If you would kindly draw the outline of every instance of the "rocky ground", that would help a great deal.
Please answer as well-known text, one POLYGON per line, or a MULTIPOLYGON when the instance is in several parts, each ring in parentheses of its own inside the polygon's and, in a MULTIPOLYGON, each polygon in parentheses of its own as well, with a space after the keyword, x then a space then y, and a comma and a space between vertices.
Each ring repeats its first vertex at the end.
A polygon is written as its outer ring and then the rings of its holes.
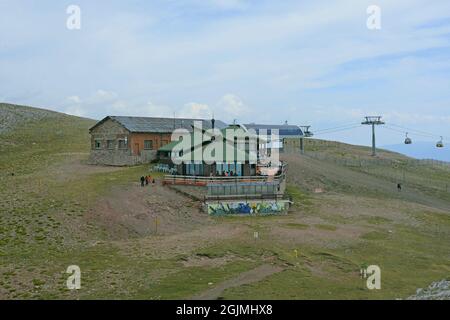
POLYGON ((426 288, 422 288, 418 289, 415 295, 408 297, 408 300, 450 300, 450 280, 440 280, 442 281, 433 282, 430 286, 426 288))
POLYGON ((47 110, 35 108, 31 108, 9 104, 0 103, 0 133, 4 133, 13 129, 25 123, 32 121, 38 121, 44 118, 55 118, 61 115, 57 113, 47 110))

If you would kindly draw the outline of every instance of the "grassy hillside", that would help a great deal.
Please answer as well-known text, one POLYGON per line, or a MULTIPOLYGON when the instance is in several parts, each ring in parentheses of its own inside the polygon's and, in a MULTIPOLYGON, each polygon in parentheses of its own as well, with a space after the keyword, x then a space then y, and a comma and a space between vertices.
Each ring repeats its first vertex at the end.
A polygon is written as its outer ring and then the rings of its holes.
POLYGON ((376 158, 372 157, 370 148, 360 147, 334 142, 310 139, 306 145, 306 154, 302 159, 287 157, 288 162, 293 170, 302 173, 301 175, 290 175, 291 179, 305 189, 323 188, 328 191, 377 197, 383 199, 392 198, 415 202, 445 209, 449 209, 450 197, 450 165, 426 165, 426 163, 417 162, 403 155, 380 149, 376 158), (396 189, 398 183, 402 184, 405 192, 398 193, 396 189))
MULTIPOLYGON (((283 155, 288 164, 288 191, 295 202, 288 215, 269 217, 209 217, 200 211, 200 204, 158 184, 144 188, 139 187, 138 176, 148 172, 148 167, 116 168, 85 165, 89 149, 88 129, 94 121, 31 108, 2 104, 0 108, 0 120, 5 129, 0 133, 0 176, 0 298, 97 299, 101 298, 156 299, 200 297, 234 299, 263 298, 311 299, 316 298, 359 299, 404 298, 415 293, 416 289, 450 276, 450 192, 445 190, 445 182, 450 181, 450 172, 447 167, 409 166, 407 157, 387 152, 380 153, 379 161, 372 161, 368 148, 315 140, 307 141, 307 155, 283 155), (360 266, 377 263, 382 269, 382 291, 368 291, 359 277, 360 266), (66 288, 66 268, 73 264, 79 265, 82 271, 82 290, 71 291, 66 288), (398 192, 395 185, 399 179, 404 185, 404 191, 398 192)), ((151 173, 159 181, 160 175, 151 173)))
POLYGON ((6 173, 20 175, 34 172, 58 158, 61 154, 68 153, 89 152, 89 134, 88 129, 95 124, 94 120, 86 119, 46 110, 22 106, 0 103, 0 171, 4 174, 6 173))

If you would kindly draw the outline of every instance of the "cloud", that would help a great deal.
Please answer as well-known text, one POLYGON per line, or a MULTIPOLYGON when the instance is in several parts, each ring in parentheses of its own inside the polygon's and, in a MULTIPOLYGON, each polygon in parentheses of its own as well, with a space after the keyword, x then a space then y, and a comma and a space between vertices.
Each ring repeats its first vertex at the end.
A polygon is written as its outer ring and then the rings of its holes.
POLYGON ((156 104, 150 101, 144 106, 142 114, 146 116, 167 117, 173 117, 175 110, 174 108, 166 105, 160 104, 156 104))
POLYGON ((185 104, 177 114, 182 117, 197 118, 209 119, 213 116, 218 119, 231 123, 235 119, 242 122, 245 116, 249 115, 251 110, 241 99, 241 98, 234 94, 226 94, 221 97, 217 103, 212 106, 204 103, 199 103, 193 102, 185 104))
POLYGON ((71 96, 67 97, 67 101, 70 103, 73 103, 78 104, 82 102, 80 98, 81 97, 74 95, 76 96, 71 96))
POLYGON ((194 102, 185 103, 180 108, 179 106, 160 103, 156 103, 151 100, 145 102, 122 99, 119 95, 112 91, 102 90, 98 90, 85 98, 75 95, 67 97, 64 102, 65 107, 64 112, 74 115, 82 116, 86 116, 96 110, 97 118, 101 118, 107 115, 149 116, 152 117, 174 117, 195 118, 210 119, 213 115, 218 119, 232 123, 234 118, 243 123, 246 116, 251 115, 251 108, 245 104, 239 96, 229 93, 222 96, 217 103, 213 104, 194 102))
POLYGON ((244 103, 237 95, 233 94, 225 94, 220 100, 218 104, 218 108, 221 112, 221 113, 225 114, 228 119, 230 119, 230 117, 241 118, 248 115, 251 111, 250 107, 244 104, 244 103))
POLYGON ((7 13, 0 22, 0 95, 11 102, 48 106, 96 118, 111 114, 122 114, 151 116, 196 115, 209 118, 213 111, 217 119, 279 123, 312 123, 320 127, 331 119, 344 122, 356 120, 367 112, 384 114, 387 118, 393 112, 403 116, 403 121, 414 123, 418 120, 411 115, 424 115, 428 123, 443 126, 442 131, 450 132, 441 122, 449 118, 450 91, 450 48, 448 40, 450 29, 450 1, 436 0, 431 7, 427 0, 381 0, 377 2, 382 11, 382 29, 374 32, 366 28, 367 8, 373 1, 270 1, 222 0, 148 1, 136 6, 114 1, 107 6, 91 1, 79 0, 82 11, 82 30, 70 32, 65 27, 66 7, 43 1, 36 5, 7 0, 1 2, 0 11, 7 13), (33 95, 24 95, 24 92, 40 92, 33 95))
POLYGON ((445 125, 450 126, 450 116, 446 115, 440 115, 425 113, 403 113, 395 111, 391 111, 384 114, 384 119, 388 122, 397 123, 416 127, 417 126, 431 125, 436 124, 445 125))
POLYGON ((213 113, 211 109, 207 104, 197 103, 192 102, 190 103, 185 104, 180 113, 179 112, 180 117, 194 118, 209 119, 213 116, 213 113))
POLYGON ((88 110, 87 110, 80 105, 75 104, 68 107, 64 110, 64 112, 70 115, 72 115, 82 117, 86 117, 88 114, 88 110))
POLYGON ((202 2, 215 7, 220 8, 218 9, 231 10, 242 9, 247 8, 248 4, 247 1, 239 0, 210 0, 206 1, 202 0, 202 2))
POLYGON ((118 98, 118 94, 116 92, 99 89, 89 98, 89 103, 101 103, 113 101, 117 99, 118 98))

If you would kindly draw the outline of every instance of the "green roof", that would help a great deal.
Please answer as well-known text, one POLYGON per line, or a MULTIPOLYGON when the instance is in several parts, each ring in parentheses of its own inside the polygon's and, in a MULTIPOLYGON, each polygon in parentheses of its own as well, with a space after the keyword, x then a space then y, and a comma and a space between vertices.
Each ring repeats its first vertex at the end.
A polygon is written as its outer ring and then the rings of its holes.
POLYGON ((173 141, 165 145, 158 149, 158 151, 169 152, 171 152, 173 149, 180 141, 173 141))
MULTIPOLYGON (((159 151, 166 152, 172 152, 173 150, 181 141, 173 141, 169 143, 158 149, 158 153, 159 151)), ((226 138, 226 129, 238 129, 239 127, 240 126, 230 125, 229 127, 220 130, 222 134, 223 137, 226 138)), ((228 151, 226 146, 224 145, 223 154, 224 160, 226 157, 227 151, 228 151)), ((192 141, 192 145, 194 145, 194 136, 191 132, 189 135, 192 141)), ((204 141, 202 144, 202 148, 206 147, 204 146, 210 143, 212 141, 204 141)), ((246 154, 250 153, 246 150, 242 152, 245 152, 246 154)), ((193 152, 187 151, 191 153, 191 157, 193 156, 193 152)), ((197 145, 196 148, 200 146, 201 145, 197 145)))

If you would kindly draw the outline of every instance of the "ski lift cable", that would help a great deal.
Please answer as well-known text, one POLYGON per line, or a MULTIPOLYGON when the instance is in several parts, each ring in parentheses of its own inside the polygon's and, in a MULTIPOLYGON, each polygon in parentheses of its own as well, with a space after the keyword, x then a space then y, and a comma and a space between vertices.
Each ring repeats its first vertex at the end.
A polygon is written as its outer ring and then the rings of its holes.
MULTIPOLYGON (((436 147, 440 148, 444 148, 443 138, 445 137, 441 136, 440 135, 440 140, 437 141, 436 146, 436 147)), ((389 130, 394 131, 398 133, 404 134, 404 132, 397 129, 391 128, 389 126, 385 126, 384 128, 389 130)), ((408 137, 408 133, 407 133, 405 141, 405 144, 412 144, 412 140, 408 137)), ((424 135, 418 134, 416 135, 423 136, 429 138, 431 138, 432 137, 428 135, 424 135)))
POLYGON ((323 129, 314 130, 314 132, 320 132, 327 131, 331 130, 338 129, 346 127, 353 126, 358 124, 358 125, 361 123, 350 123, 348 124, 342 125, 334 127, 323 129))
MULTIPOLYGON (((394 128, 393 128, 387 125, 382 128, 399 133, 401 133, 403 136, 405 133, 406 132, 401 130, 394 128)), ((413 135, 420 136, 428 138, 432 138, 436 136, 427 135, 416 133, 413 132, 413 135)), ((411 132, 407 132, 409 134, 411 134, 411 132)))
POLYGON ((386 129, 399 133, 401 133, 403 136, 405 133, 405 131, 401 131, 401 130, 394 128, 389 127, 391 126, 386 125, 381 128, 386 129))
MULTIPOLYGON (((392 126, 404 129, 410 131, 408 132, 413 132, 415 134, 421 134, 429 136, 434 138, 439 137, 441 136, 433 133, 432 133, 420 130, 408 128, 403 126, 398 125, 390 123, 388 124, 391 126, 392 126)), ((449 138, 443 136, 443 138, 449 138)))
POLYGON ((358 125, 359 127, 360 123, 356 122, 357 123, 353 122, 355 123, 351 123, 344 125, 336 127, 329 128, 325 129, 314 130, 314 132, 318 132, 329 131, 334 130, 341 129, 354 126, 358 125))
POLYGON ((417 131, 413 129, 407 128, 405 126, 404 130, 406 130, 412 134, 421 136, 426 137, 434 138, 438 137, 438 135, 427 133, 425 133, 421 131, 417 131))
MULTIPOLYGON (((433 139, 437 137, 441 137, 441 136, 430 134, 426 134, 418 132, 414 132, 414 130, 409 130, 408 133, 414 135, 429 138, 433 138, 433 139)), ((399 133, 405 134, 405 131, 392 127, 391 127, 388 125, 387 125, 383 127, 385 128, 399 133)), ((442 136, 443 138, 445 137, 443 136, 442 136)))
POLYGON ((315 133, 315 136, 328 134, 335 133, 343 131, 346 131, 360 127, 362 127, 362 126, 360 123, 359 125, 355 125, 350 127, 343 128, 330 131, 325 132, 315 133))

